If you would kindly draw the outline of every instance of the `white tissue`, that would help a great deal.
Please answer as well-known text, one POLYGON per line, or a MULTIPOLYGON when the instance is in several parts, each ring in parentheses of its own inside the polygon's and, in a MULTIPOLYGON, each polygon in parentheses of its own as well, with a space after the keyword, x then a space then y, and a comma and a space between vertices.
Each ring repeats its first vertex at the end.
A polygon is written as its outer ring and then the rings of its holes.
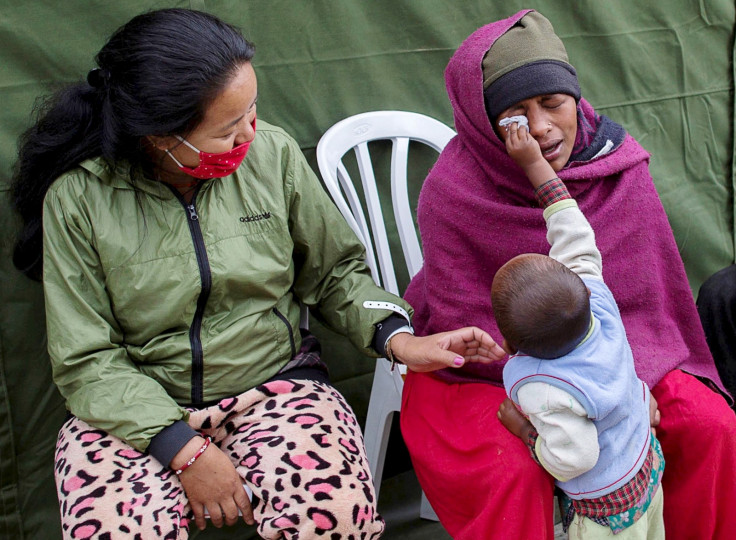
POLYGON ((513 123, 517 123, 519 127, 520 126, 525 126, 528 130, 528 117, 521 115, 506 117, 500 120, 499 123, 500 126, 509 128, 507 126, 513 123))

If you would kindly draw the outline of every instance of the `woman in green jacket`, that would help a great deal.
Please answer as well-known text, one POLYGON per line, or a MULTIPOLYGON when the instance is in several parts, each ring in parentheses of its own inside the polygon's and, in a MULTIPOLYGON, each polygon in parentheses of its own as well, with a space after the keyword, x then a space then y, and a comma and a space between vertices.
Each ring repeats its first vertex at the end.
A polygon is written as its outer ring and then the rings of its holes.
POLYGON ((169 8, 137 16, 120 28, 100 51, 86 81, 56 93, 23 139, 14 180, 15 202, 24 223, 14 254, 15 266, 44 283, 49 349, 55 379, 71 415, 60 431, 56 455, 56 480, 65 537, 76 538, 151 535, 163 538, 187 538, 189 519, 204 529, 207 512, 215 526, 236 523, 239 513, 266 538, 378 537, 383 531, 358 423, 344 399, 331 387, 314 338, 299 330, 301 303, 368 355, 392 357, 418 372, 502 358, 503 352, 484 331, 472 327, 421 338, 412 336, 409 305, 375 285, 363 260, 365 252, 319 184, 294 141, 282 130, 256 118, 257 82, 251 61, 255 49, 237 30, 208 14, 169 8))

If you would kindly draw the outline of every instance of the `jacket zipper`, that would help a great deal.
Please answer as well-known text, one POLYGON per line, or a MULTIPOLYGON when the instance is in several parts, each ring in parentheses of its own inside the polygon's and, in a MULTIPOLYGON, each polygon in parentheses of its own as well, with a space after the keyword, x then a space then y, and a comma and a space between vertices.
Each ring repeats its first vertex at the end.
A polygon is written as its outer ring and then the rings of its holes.
POLYGON ((192 351, 192 357, 191 394, 192 404, 197 405, 203 403, 203 350, 201 338, 201 330, 204 312, 211 289, 212 282, 211 271, 197 212, 193 198, 191 204, 187 205, 188 222, 194 245, 201 281, 201 292, 197 300, 197 304, 189 335, 192 351))
POLYGON ((287 318, 277 309, 273 307, 272 312, 284 323, 287 328, 288 332, 291 349, 291 358, 293 359, 296 355, 296 350, 295 341, 294 337, 293 330, 287 318))
POLYGON ((199 405, 204 402, 203 391, 203 371, 204 363, 201 330, 204 312, 211 290, 212 280, 211 270, 195 204, 200 185, 196 189, 192 198, 192 202, 188 204, 183 198, 173 187, 169 186, 187 211, 187 220, 195 251, 201 282, 201 291, 198 298, 195 312, 189 332, 189 337, 192 353, 191 398, 192 405, 199 405))

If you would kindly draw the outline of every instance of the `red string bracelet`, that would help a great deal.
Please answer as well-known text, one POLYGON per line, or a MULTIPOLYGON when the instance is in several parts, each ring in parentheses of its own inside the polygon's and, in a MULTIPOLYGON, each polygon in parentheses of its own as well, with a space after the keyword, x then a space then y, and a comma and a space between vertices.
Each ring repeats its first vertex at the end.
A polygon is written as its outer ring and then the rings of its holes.
POLYGON ((211 443, 211 437, 206 437, 204 443, 194 455, 183 465, 178 469, 175 472, 176 475, 180 475, 180 474, 194 463, 205 451, 211 443))

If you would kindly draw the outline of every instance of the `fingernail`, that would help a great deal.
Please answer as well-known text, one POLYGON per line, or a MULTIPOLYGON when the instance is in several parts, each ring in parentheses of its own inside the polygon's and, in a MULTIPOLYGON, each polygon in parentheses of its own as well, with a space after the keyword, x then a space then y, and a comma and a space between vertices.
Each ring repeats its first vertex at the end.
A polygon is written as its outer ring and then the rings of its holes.
POLYGON ((462 366, 464 363, 464 358, 460 356, 459 356, 454 359, 454 365, 458 366, 462 366))

